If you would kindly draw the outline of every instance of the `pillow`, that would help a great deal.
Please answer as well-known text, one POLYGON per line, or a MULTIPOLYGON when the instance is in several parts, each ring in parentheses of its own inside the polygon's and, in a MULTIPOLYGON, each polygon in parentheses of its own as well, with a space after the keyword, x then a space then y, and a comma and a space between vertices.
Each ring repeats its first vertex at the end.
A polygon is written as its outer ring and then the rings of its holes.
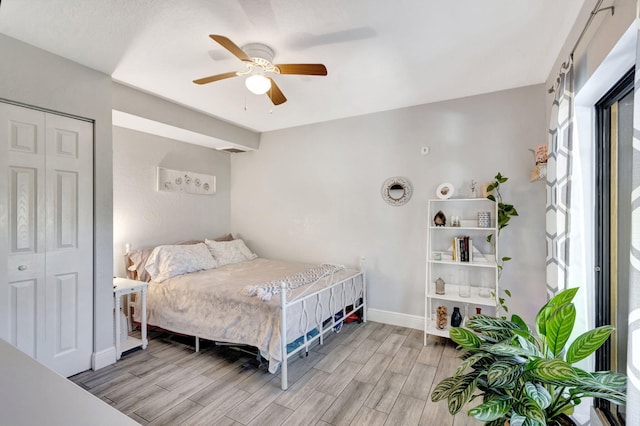
POLYGON ((241 239, 238 239, 230 241, 221 242, 207 239, 205 242, 211 254, 215 259, 219 267, 220 266, 237 263, 257 258, 258 256, 249 250, 241 239))
POLYGON ((129 278, 141 281, 149 282, 151 278, 145 269, 145 266, 149 257, 153 251, 153 248, 144 248, 142 249, 135 249, 126 254, 125 258, 129 262, 127 275, 129 278))
POLYGON ((145 268, 153 281, 160 282, 175 276, 197 271, 216 268, 217 264, 215 260, 204 243, 189 245, 165 245, 156 247, 148 258, 145 268))
MULTIPOLYGON (((152 279, 145 269, 145 266, 149 258, 155 247, 147 247, 149 248, 134 249, 125 254, 125 263, 128 269, 127 278, 148 282, 152 279)), ((189 240, 177 243, 174 245, 190 245, 205 242, 202 240, 189 240)))

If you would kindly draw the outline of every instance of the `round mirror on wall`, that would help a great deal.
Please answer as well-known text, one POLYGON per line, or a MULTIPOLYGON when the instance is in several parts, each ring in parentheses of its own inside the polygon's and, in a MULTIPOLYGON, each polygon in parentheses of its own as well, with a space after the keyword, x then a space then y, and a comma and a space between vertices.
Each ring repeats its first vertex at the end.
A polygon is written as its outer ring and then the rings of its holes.
POLYGON ((406 204, 412 196, 412 187, 410 183, 406 178, 398 177, 391 177, 385 181, 382 187, 382 197, 390 205, 398 206, 406 204))

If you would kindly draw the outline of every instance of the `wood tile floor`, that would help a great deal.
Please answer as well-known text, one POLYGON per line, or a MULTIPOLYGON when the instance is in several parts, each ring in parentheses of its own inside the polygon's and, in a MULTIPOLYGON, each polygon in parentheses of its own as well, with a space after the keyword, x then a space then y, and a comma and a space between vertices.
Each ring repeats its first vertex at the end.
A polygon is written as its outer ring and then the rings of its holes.
POLYGON ((340 332, 327 338, 323 346, 316 346, 307 356, 289 363, 289 390, 280 390, 280 376, 267 373, 266 365, 260 366, 254 356, 225 347, 219 347, 203 342, 199 353, 194 353, 193 339, 185 339, 161 333, 150 333, 149 348, 126 354, 115 364, 100 370, 83 372, 69 379, 143 425, 329 425, 393 425, 456 426, 481 424, 463 414, 452 416, 448 413, 446 402, 432 403, 429 398, 432 387, 454 371, 459 361, 455 347, 449 340, 431 336, 424 347, 422 331, 372 322, 362 324, 346 324, 340 332))

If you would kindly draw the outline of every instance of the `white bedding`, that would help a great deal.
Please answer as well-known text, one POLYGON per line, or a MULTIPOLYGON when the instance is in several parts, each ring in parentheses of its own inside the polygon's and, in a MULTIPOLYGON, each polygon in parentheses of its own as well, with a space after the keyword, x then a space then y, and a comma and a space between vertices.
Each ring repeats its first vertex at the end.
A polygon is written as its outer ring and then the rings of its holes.
MULTIPOLYGON (((174 332, 196 336, 215 341, 251 345, 258 348, 270 362, 269 371, 274 372, 282 358, 280 343, 281 327, 280 296, 267 301, 244 295, 243 288, 248 285, 258 285, 309 269, 315 265, 288 262, 259 258, 254 260, 227 265, 220 268, 186 274, 168 279, 160 283, 150 281, 147 293, 147 323, 174 332)), ((322 296, 322 313, 318 315, 314 301, 306 308, 310 316, 306 328, 301 320, 301 305, 291 307, 287 312, 287 344, 316 327, 316 315, 321 316, 321 321, 331 317, 334 306, 329 307, 329 296, 322 296)), ((336 282, 359 274, 356 270, 343 269, 317 283, 300 287, 286 294, 289 303, 298 297, 313 293, 336 282)), ((339 304, 342 299, 342 293, 339 285, 334 295, 339 304)), ((356 287, 359 295, 362 290, 362 280, 356 280, 356 287)), ((347 288, 347 297, 353 297, 351 290, 347 288)), ((138 308, 134 319, 139 321, 138 308)))

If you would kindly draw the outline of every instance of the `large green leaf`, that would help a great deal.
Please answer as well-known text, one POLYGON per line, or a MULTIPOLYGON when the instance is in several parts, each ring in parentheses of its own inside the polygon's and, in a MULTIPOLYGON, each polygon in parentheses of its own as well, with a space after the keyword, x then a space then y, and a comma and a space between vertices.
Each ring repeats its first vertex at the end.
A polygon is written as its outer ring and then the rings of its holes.
POLYGON ((525 349, 522 348, 522 347, 506 343, 499 343, 495 344, 486 346, 486 350, 491 353, 497 355, 515 355, 528 356, 529 352, 525 349))
POLYGON ((439 382, 431 394, 431 398, 433 402, 437 402, 448 397, 453 390, 461 379, 458 377, 448 377, 439 382))
POLYGON ((544 410, 528 398, 524 398, 515 402, 513 407, 515 412, 529 420, 532 420, 546 426, 546 418, 544 410))
POLYGON ((537 379, 546 383, 554 384, 562 386, 571 385, 575 384, 577 378, 577 374, 572 367, 561 359, 556 358, 554 359, 537 359, 528 364, 527 368, 528 374, 537 379))
POLYGON ((529 327, 523 319, 519 316, 515 314, 513 314, 511 318, 511 322, 512 322, 519 326, 520 330, 526 331, 531 335, 531 331, 529 327))
POLYGON ((467 327, 474 330, 483 331, 503 331, 510 332, 515 329, 519 329, 518 325, 510 321, 499 318, 484 315, 481 314, 472 316, 467 322, 466 328, 467 327))
POLYGON ((608 339, 610 335, 616 328, 612 326, 602 326, 584 333, 577 338, 570 346, 566 355, 566 359, 568 363, 572 364, 581 360, 589 356, 596 350, 608 339))
POLYGON ((526 421, 527 423, 527 418, 518 414, 514 412, 511 417, 510 422, 510 426, 525 426, 526 421))
POLYGON ((449 412, 453 415, 459 412, 461 408, 465 406, 470 400, 473 395, 473 393, 477 387, 475 375, 471 374, 468 374, 464 376, 458 376, 459 380, 454 387, 448 397, 448 406, 449 412))
POLYGON ((602 385, 612 389, 622 390, 626 390, 627 384, 627 379, 626 375, 618 373, 610 372, 595 372, 590 374, 596 382, 600 385, 602 385))
POLYGON ((518 341, 522 349, 526 351, 527 356, 540 357, 542 356, 542 354, 538 347, 532 342, 526 338, 516 333, 518 341))
POLYGON ((487 373, 487 380, 490 387, 497 388, 513 388, 517 378, 523 374, 525 368, 520 364, 516 364, 503 361, 497 361, 492 364, 487 373))
POLYGON ((558 307, 554 313, 547 322, 546 327, 546 343, 553 356, 558 356, 563 350, 573 330, 576 316, 576 310, 574 305, 570 303, 558 307))
POLYGON ((525 391, 526 395, 534 401, 540 408, 544 410, 550 405, 552 397, 545 387, 537 383, 525 382, 525 391))
POLYGON ((466 369, 473 366, 474 364, 482 359, 490 356, 489 354, 483 352, 474 354, 464 359, 462 363, 458 366, 453 376, 458 376, 464 373, 466 369))
POLYGON ((553 314, 558 307, 571 302, 578 290, 578 288, 570 288, 559 293, 550 300, 541 308, 536 317, 535 323, 539 335, 544 336, 547 334, 546 329, 546 324, 548 320, 553 314))
POLYGON ((510 410, 512 403, 512 398, 508 396, 503 396, 483 403, 469 410, 468 415, 482 421, 488 422, 491 421, 496 420, 502 417, 510 410))
POLYGON ((449 330, 450 338, 456 343, 464 348, 468 349, 472 349, 479 348, 482 342, 478 336, 474 333, 464 328, 458 327, 454 327, 449 330))
POLYGON ((591 397, 605 399, 613 402, 619 405, 626 405, 626 393, 620 391, 604 387, 577 386, 569 391, 573 395, 578 395, 582 398, 587 397, 591 397))

